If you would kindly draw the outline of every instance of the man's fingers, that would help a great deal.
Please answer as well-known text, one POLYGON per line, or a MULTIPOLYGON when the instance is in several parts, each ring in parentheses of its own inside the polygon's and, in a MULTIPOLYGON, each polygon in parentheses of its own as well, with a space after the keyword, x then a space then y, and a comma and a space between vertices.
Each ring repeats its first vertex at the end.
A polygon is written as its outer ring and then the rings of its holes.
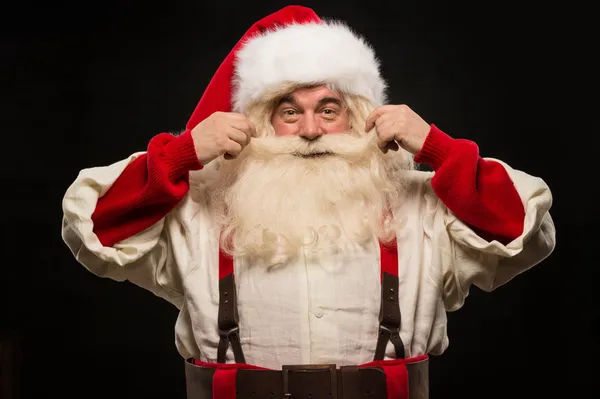
POLYGON ((390 111, 394 109, 394 105, 387 104, 374 109, 367 118, 365 122, 365 132, 369 132, 371 130, 375 127, 376 123, 380 117, 385 117, 386 111, 390 111))
POLYGON ((243 148, 242 145, 235 141, 231 140, 229 140, 226 144, 224 150, 225 148, 225 153, 224 157, 227 159, 233 159, 237 157, 241 152, 243 148))
POLYGON ((233 127, 227 131, 227 135, 230 139, 244 147, 249 143, 250 139, 250 137, 246 132, 233 127))
POLYGON ((377 128, 377 134, 380 140, 387 142, 391 141, 396 137, 396 132, 394 128, 394 123, 389 121, 381 120, 386 117, 384 116, 379 119, 378 118, 376 122, 377 128))
POLYGON ((375 126, 375 121, 376 121, 378 117, 380 117, 383 111, 381 108, 376 108, 370 113, 365 122, 365 132, 368 132, 372 130, 375 126))
POLYGON ((244 120, 236 121, 230 124, 230 126, 237 130, 242 132, 243 133, 247 136, 247 142, 249 142, 251 137, 256 137, 256 131, 254 126, 248 119, 244 120))

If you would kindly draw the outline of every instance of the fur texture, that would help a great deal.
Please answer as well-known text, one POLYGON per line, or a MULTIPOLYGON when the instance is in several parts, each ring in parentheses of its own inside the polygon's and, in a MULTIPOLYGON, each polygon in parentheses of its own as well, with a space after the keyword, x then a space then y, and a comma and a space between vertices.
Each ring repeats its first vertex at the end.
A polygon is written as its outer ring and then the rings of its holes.
POLYGON ((248 40, 237 53, 233 90, 233 106, 235 112, 245 112, 250 104, 262 98, 265 93, 283 84, 291 82, 306 84, 326 84, 342 92, 367 98, 376 106, 384 104, 386 100, 386 83, 380 74, 379 63, 372 48, 363 38, 356 34, 347 26, 340 22, 327 22, 300 24, 296 23, 262 33, 248 40))
MULTIPOLYGON (((273 104, 271 99, 298 88, 294 85, 282 85, 281 90, 270 93, 249 108, 248 115, 257 128, 257 134, 236 160, 226 160, 221 157, 195 173, 190 173, 192 200, 206 203, 221 233, 221 248, 234 257, 250 259, 252 263, 273 265, 292 260, 301 253, 316 262, 323 256, 340 251, 349 243, 361 246, 370 245, 374 236, 385 243, 393 240, 395 228, 391 209, 396 209, 403 196, 406 171, 415 169, 412 155, 402 149, 383 154, 377 146, 374 132, 369 133, 353 128, 345 134, 325 135, 316 140, 309 141, 297 136, 276 136, 270 121, 273 104), (298 157, 318 153, 328 153, 332 155, 321 157, 298 157)), ((364 126, 366 118, 372 106, 366 98, 348 94, 341 95, 350 113, 350 120, 354 126, 364 126)))
POLYGON ((232 256, 268 265, 274 265, 296 259, 301 253, 316 261, 322 256, 339 251, 345 243, 368 245, 375 236, 387 242, 394 238, 393 222, 388 207, 397 202, 398 186, 390 177, 389 172, 383 165, 383 155, 377 146, 373 134, 357 137, 346 134, 326 135, 315 141, 308 141, 297 136, 258 138, 252 140, 241 157, 231 163, 223 164, 220 178, 208 189, 211 200, 210 208, 221 230, 221 248, 232 256), (324 152, 331 154, 319 157, 301 157, 293 154, 315 154, 324 152))

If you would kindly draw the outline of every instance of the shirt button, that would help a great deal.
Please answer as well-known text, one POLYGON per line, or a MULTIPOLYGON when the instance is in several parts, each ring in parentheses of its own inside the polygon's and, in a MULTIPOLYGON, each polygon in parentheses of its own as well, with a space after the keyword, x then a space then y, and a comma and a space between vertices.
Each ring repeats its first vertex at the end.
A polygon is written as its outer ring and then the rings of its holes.
POLYGON ((313 311, 314 316, 318 318, 319 318, 323 317, 324 313, 323 309, 319 307, 315 307, 313 311))

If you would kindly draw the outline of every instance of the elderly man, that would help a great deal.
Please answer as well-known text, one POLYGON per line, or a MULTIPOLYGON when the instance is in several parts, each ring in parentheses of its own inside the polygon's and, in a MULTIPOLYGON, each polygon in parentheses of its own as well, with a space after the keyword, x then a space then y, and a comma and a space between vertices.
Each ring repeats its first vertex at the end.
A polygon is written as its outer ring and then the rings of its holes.
POLYGON ((549 211, 553 197, 545 183, 500 161, 480 157, 475 142, 456 139, 421 118, 406 105, 388 105, 377 59, 366 41, 340 22, 324 22, 309 8, 291 6, 269 15, 252 26, 216 72, 182 134, 161 134, 151 139, 147 149, 112 165, 82 170, 64 196, 63 238, 79 262, 95 274, 120 281, 129 280, 174 304, 181 311, 175 326, 177 348, 186 363, 189 398, 301 397, 306 398, 428 398, 427 356, 443 353, 448 345, 446 312, 461 308, 472 284, 489 292, 542 261, 554 250, 555 230, 549 211), (418 171, 416 164, 429 164, 434 172, 418 171))

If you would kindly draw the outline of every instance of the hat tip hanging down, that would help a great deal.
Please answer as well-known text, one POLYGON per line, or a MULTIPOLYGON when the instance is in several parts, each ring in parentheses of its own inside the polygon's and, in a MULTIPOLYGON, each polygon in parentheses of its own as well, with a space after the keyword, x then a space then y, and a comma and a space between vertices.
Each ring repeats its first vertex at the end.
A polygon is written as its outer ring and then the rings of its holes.
POLYGON ((386 84, 380 74, 378 60, 369 44, 341 21, 323 21, 311 8, 292 4, 270 14, 253 24, 233 48, 215 73, 187 124, 186 128, 191 129, 214 112, 245 112, 250 104, 259 99, 266 93, 288 82, 312 84, 326 83, 342 91, 363 96, 369 99, 376 105, 384 104, 386 84))

